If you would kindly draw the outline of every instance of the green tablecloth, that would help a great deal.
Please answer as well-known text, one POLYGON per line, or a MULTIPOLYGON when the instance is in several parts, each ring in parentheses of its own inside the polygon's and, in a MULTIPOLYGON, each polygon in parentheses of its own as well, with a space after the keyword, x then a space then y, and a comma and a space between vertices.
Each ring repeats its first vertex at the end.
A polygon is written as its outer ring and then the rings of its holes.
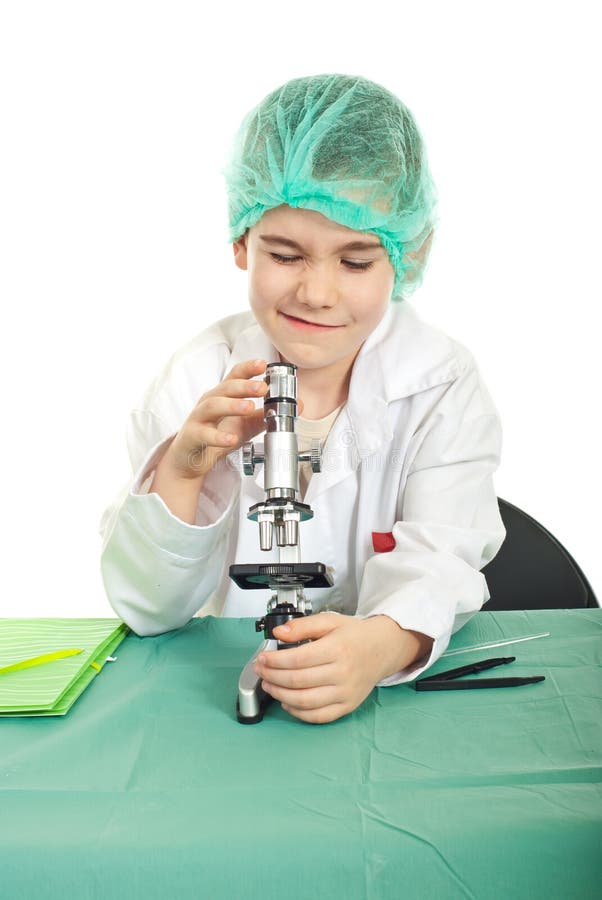
POLYGON ((108 665, 64 718, 11 719, 0 722, 0 899, 67 897, 160 900, 240 898, 341 898, 359 900, 476 898, 480 900, 599 897, 602 876, 601 703, 602 610, 479 613, 453 639, 450 648, 548 631, 552 636, 499 649, 441 658, 431 673, 492 656, 515 655, 518 659, 502 675, 545 674, 545 683, 507 689, 417 693, 409 684, 375 690, 353 714, 327 725, 309 725, 289 716, 274 701, 261 724, 240 725, 235 718, 238 673, 260 642, 252 619, 194 619, 183 629, 153 638, 127 637, 116 652, 117 661, 108 665))

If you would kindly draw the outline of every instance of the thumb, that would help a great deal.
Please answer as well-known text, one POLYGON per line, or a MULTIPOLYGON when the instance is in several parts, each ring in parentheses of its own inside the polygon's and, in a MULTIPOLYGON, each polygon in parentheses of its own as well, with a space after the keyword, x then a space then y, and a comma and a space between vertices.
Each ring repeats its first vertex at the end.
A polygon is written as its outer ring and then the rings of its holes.
POLYGON ((273 628, 273 634, 279 641, 294 643, 304 640, 320 638, 340 626, 342 617, 335 613, 318 613, 313 615, 307 615, 292 619, 287 623, 273 628))

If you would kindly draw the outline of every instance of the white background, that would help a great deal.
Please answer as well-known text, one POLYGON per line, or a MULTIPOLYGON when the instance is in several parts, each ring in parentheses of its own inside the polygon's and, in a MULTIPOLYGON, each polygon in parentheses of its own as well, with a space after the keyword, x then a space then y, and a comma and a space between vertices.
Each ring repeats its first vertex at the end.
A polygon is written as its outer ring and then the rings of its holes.
POLYGON ((5 2, 0 7, 0 286, 2 302, 2 554, 0 614, 4 616, 113 616, 100 579, 98 522, 104 509, 131 475, 124 437, 127 414, 174 350, 212 321, 247 307, 246 273, 236 268, 227 235, 225 184, 220 172, 240 118, 269 92, 292 77, 329 72, 363 75, 388 87, 410 107, 422 132, 440 199, 440 225, 423 285, 410 301, 422 317, 462 342, 474 353, 503 420, 504 445, 496 492, 536 517, 569 549, 602 598, 599 414, 600 241, 599 36, 594 20, 597 3, 514 2, 278 3, 212 4, 169 2, 5 2))

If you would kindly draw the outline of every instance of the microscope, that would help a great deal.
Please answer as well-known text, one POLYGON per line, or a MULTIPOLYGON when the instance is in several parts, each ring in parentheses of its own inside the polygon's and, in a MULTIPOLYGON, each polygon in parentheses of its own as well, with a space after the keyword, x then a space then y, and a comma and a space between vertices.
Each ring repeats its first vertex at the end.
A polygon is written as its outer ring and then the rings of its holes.
POLYGON ((280 362, 267 365, 264 379, 269 387, 264 399, 264 419, 266 427, 263 444, 256 448, 252 442, 243 445, 243 470, 245 475, 253 475, 256 464, 263 463, 265 500, 250 506, 247 517, 258 522, 260 550, 271 551, 275 533, 279 554, 279 563, 236 564, 229 566, 229 575, 241 589, 269 589, 273 592, 265 615, 255 623, 255 630, 264 634, 264 640, 242 671, 238 685, 237 716, 239 723, 250 724, 261 721, 266 707, 272 698, 261 688, 261 679, 253 670, 255 660, 262 651, 275 649, 282 650, 298 645, 279 641, 273 635, 273 629, 295 618, 311 614, 311 601, 305 597, 304 588, 330 587, 333 583, 332 570, 322 563, 301 563, 300 558, 299 524, 313 517, 312 507, 296 498, 299 493, 299 462, 311 462, 312 472, 321 471, 321 447, 319 441, 314 442, 308 452, 299 453, 295 424, 297 412, 297 367, 293 364, 280 362))

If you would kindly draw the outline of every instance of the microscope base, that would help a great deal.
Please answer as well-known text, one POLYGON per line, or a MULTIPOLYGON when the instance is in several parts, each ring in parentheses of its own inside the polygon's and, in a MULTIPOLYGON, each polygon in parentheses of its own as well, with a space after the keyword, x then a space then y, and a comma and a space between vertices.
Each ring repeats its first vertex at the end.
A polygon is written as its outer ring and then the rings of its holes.
POLYGON ((238 722, 242 724, 253 724, 261 722, 263 718, 265 709, 272 698, 267 695, 262 691, 265 699, 260 702, 258 706, 258 711, 257 715, 243 715, 240 710, 240 697, 237 701, 236 711, 238 722))

